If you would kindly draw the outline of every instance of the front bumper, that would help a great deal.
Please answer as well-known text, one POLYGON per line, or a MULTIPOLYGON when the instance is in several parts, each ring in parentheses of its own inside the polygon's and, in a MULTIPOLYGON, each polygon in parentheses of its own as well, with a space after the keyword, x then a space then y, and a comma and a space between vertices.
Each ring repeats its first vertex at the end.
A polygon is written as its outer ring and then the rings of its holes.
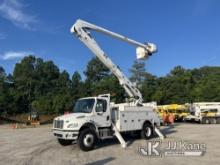
POLYGON ((77 140, 79 132, 75 130, 67 130, 53 129, 53 132, 54 136, 55 136, 60 139, 73 140, 77 140))

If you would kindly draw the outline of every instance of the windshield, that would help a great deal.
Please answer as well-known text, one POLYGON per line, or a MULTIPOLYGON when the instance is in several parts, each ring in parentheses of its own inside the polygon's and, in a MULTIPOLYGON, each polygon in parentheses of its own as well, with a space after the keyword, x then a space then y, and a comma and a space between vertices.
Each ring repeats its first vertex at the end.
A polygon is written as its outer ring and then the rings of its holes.
POLYGON ((75 105, 73 111, 75 113, 91 113, 92 111, 93 106, 95 101, 94 99, 81 99, 83 100, 78 100, 75 105))

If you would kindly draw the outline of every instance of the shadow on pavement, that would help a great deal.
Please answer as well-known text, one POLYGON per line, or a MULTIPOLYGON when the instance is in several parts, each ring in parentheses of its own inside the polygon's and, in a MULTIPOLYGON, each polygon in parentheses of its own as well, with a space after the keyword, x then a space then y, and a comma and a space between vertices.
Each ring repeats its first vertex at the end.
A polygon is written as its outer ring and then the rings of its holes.
POLYGON ((177 130, 175 130, 175 127, 179 125, 176 125, 176 122, 174 126, 167 126, 161 129, 160 129, 163 135, 164 134, 167 138, 167 135, 169 135, 177 132, 177 130))
MULTIPOLYGON (((112 138, 103 140, 100 141, 96 149, 104 148, 105 147, 115 145, 120 145, 120 143, 116 137, 112 138)), ((139 137, 138 134, 131 135, 127 134, 126 134, 124 135, 123 136, 124 140, 127 142, 127 146, 129 146, 136 140, 140 139, 140 135, 139 137)))
POLYGON ((108 157, 110 158, 106 158, 104 159, 98 160, 94 162, 86 164, 84 165, 104 165, 116 159, 113 157, 108 157))

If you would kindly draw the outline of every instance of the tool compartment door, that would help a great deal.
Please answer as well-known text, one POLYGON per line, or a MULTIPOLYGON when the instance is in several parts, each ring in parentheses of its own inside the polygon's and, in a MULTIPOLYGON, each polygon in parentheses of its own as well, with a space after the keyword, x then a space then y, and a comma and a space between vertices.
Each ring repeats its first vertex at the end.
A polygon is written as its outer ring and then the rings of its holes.
POLYGON ((142 128, 143 122, 148 119, 148 112, 146 111, 120 111, 119 114, 120 112, 119 116, 119 120, 120 126, 117 126, 117 127, 121 132, 128 131, 141 130, 142 128))

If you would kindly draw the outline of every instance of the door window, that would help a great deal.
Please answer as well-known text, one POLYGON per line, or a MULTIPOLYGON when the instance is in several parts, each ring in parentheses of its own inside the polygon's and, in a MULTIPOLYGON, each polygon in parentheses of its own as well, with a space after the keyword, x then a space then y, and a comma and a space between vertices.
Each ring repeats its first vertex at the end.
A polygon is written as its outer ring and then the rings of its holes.
POLYGON ((97 101, 96 108, 96 112, 106 112, 107 104, 106 100, 104 100, 98 99, 97 101))

